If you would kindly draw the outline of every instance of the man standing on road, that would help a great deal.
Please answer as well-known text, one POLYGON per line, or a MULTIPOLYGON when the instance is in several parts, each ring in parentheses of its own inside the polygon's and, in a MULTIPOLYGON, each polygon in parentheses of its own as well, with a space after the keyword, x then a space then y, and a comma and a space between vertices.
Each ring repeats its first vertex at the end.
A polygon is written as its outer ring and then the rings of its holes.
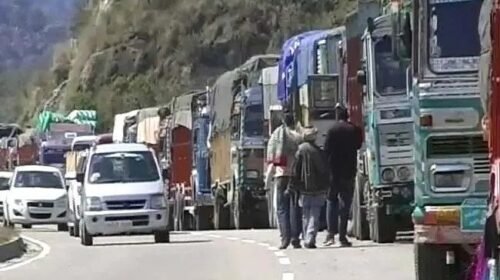
POLYGON ((361 148, 362 142, 362 130, 348 121, 348 114, 346 109, 342 105, 336 104, 336 113, 337 119, 328 132, 325 141, 325 151, 330 169, 332 178, 327 200, 327 214, 328 234, 325 244, 327 246, 335 244, 335 236, 338 232, 341 246, 348 247, 352 246, 347 237, 347 226, 352 200, 357 169, 357 151, 361 148))
POLYGON ((302 207, 303 219, 303 231, 304 247, 312 249, 316 248, 316 238, 320 225, 320 219, 321 209, 325 202, 327 193, 329 186, 329 180, 330 176, 326 159, 322 151, 315 143, 317 133, 317 129, 313 127, 306 127, 303 132, 303 137, 304 143, 300 144, 296 156, 293 171, 292 182, 291 187, 295 187, 300 195, 299 203, 302 207))
POLYGON ((280 249, 286 249, 291 243, 294 248, 301 248, 299 237, 301 230, 300 219, 298 205, 292 201, 290 189, 290 177, 293 166, 295 154, 301 141, 301 136, 295 129, 295 121, 292 112, 284 111, 283 124, 274 130, 269 140, 267 160, 269 165, 266 174, 266 181, 270 182, 274 172, 276 196, 278 225, 280 231, 281 241, 280 249))

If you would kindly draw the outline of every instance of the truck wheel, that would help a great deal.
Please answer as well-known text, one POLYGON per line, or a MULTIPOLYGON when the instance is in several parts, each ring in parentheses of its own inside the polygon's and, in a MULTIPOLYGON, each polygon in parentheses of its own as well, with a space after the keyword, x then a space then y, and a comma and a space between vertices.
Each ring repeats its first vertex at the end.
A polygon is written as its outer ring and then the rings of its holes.
POLYGON ((57 227, 57 231, 68 231, 68 225, 65 223, 61 223, 63 224, 58 224, 57 227))
POLYGON ((22 227, 24 229, 31 229, 32 227, 32 225, 30 224, 23 224, 22 227))
POLYGON ((416 280, 446 280, 465 279, 465 277, 460 279, 453 267, 455 265, 446 265, 446 253, 447 249, 446 246, 434 244, 414 244, 414 258, 415 264, 416 280))
POLYGON ((76 220, 74 225, 73 230, 74 237, 79 237, 80 235, 80 221, 78 220, 76 220))
POLYGON ((375 207, 373 215, 373 219, 371 219, 370 226, 370 235, 373 241, 377 243, 393 243, 396 239, 396 230, 394 221, 394 217, 390 215, 386 215, 384 207, 375 207))
POLYGON ((75 227, 73 226, 68 226, 68 232, 70 237, 74 237, 75 235, 75 227))
POLYGON ((167 230, 163 230, 165 231, 159 231, 154 233, 155 244, 156 243, 169 243, 170 241, 170 232, 167 230))
POLYGON ((210 228, 210 211, 209 207, 203 206, 202 207, 198 207, 196 212, 195 219, 195 226, 196 230, 200 231, 201 230, 209 230, 210 228))
POLYGON ((80 226, 80 236, 81 244, 85 246, 92 246, 93 244, 93 236, 89 234, 84 223, 82 222, 80 226))
POLYGON ((361 208, 364 204, 364 189, 368 183, 363 176, 357 176, 353 200, 352 209, 353 214, 352 225, 352 229, 353 235, 356 239, 361 240, 367 240, 370 238, 370 234, 369 225, 366 216, 366 208, 361 208))

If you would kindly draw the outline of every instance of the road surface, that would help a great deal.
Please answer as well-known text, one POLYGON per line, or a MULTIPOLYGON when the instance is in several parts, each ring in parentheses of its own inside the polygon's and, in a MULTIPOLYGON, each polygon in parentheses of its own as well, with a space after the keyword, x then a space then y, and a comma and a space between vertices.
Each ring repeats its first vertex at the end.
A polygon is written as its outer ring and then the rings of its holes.
MULTIPOLYGON (((329 247, 312 250, 298 249, 277 250, 277 232, 273 230, 228 231, 172 233, 170 244, 153 244, 153 237, 148 236, 95 238, 93 247, 82 247, 77 239, 69 237, 67 233, 60 233, 49 227, 39 227, 22 232, 26 236, 36 239, 50 246, 50 251, 45 256, 25 265, 6 271, 0 270, 1 280, 57 280, 61 279, 82 280, 174 279, 191 280, 300 280, 304 279, 327 280, 333 279, 346 280, 361 280, 381 278, 388 280, 414 279, 412 245, 401 243, 378 245, 368 242, 356 242, 352 248, 329 247)), ((321 235, 318 241, 322 241, 325 236, 321 235)))

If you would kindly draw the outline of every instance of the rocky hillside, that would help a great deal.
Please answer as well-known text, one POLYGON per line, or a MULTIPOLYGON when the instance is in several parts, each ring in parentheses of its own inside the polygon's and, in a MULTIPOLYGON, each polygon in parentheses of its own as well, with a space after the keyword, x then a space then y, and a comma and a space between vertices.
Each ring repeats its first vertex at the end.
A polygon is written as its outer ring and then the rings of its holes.
POLYGON ((1 0, 0 5, 0 97, 3 101, 0 105, 0 122, 11 119, 13 117, 17 94, 31 74, 31 70, 48 65, 52 54, 53 46, 57 43, 68 39, 70 32, 70 28, 76 8, 76 0, 1 0))
POLYGON ((58 49, 50 72, 45 73, 26 94, 25 112, 21 118, 25 121, 31 119, 40 108, 40 104, 67 111, 77 108, 97 110, 105 128, 109 126, 115 113, 166 102, 173 96, 181 94, 192 88, 199 88, 211 83, 221 73, 238 65, 254 54, 278 51, 284 40, 290 36, 306 30, 336 26, 343 21, 345 14, 354 8, 356 1, 348 0, 135 0, 95 0, 89 2, 88 9, 81 10, 73 29, 78 34, 77 39, 58 49))

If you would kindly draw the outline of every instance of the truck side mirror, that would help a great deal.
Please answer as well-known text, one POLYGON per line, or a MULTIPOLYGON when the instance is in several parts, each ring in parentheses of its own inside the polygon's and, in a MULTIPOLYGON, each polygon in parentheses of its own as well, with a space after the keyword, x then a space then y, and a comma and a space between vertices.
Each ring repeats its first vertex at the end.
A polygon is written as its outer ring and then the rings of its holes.
POLYGON ((366 85, 366 72, 363 70, 358 70, 357 73, 357 82, 361 85, 366 85))
POLYGON ((83 184, 84 178, 84 173, 77 173, 76 177, 76 181, 81 184, 83 184))

